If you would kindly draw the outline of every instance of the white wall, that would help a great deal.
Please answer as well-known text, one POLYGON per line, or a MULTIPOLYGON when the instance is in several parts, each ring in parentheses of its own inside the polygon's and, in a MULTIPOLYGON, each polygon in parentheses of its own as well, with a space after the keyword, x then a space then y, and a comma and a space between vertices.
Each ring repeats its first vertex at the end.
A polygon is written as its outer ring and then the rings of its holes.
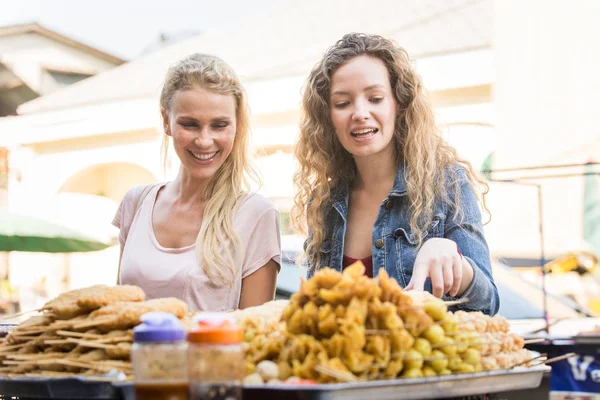
POLYGON ((0 61, 6 64, 36 92, 43 92, 43 85, 42 72, 44 68, 72 71, 80 71, 84 73, 95 74, 114 67, 114 64, 83 51, 55 41, 36 33, 28 33, 5 36, 0 36, 0 61))

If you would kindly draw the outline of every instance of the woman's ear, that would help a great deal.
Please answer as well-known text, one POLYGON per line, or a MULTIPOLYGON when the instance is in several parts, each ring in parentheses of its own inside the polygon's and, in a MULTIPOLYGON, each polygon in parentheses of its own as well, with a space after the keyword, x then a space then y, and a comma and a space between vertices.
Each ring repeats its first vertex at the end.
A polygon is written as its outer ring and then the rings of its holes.
POLYGON ((169 120, 169 115, 166 109, 161 107, 161 113, 163 125, 163 128, 166 135, 171 136, 169 120))

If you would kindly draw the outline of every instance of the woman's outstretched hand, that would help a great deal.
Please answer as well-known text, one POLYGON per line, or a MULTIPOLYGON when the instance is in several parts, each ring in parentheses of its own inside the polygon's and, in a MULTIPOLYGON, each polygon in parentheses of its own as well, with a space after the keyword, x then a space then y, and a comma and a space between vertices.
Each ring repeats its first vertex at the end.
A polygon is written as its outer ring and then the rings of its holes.
MULTIPOLYGON (((412 277, 405 290, 424 290, 425 280, 430 277, 432 284, 432 294, 440 299, 445 294, 455 297, 463 292, 468 285, 461 285, 465 274, 464 267, 463 258, 458 250, 457 245, 454 241, 443 238, 431 238, 423 244, 417 255, 413 269, 412 277)), ((467 277, 469 284, 472 279, 472 270, 467 272, 471 272, 471 277, 467 277)), ((466 268, 472 269, 469 264, 466 268)))

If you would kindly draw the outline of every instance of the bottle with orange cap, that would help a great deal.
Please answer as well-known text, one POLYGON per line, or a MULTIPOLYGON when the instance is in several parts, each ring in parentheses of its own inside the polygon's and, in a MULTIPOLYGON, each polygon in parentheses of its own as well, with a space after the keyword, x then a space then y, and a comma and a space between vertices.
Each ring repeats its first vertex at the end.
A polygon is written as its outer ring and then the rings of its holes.
POLYGON ((242 396, 242 382, 244 375, 244 355, 242 345, 243 333, 241 328, 233 317, 224 313, 207 313, 199 313, 193 320, 192 328, 188 333, 188 360, 189 394, 189 400, 240 400, 242 396))

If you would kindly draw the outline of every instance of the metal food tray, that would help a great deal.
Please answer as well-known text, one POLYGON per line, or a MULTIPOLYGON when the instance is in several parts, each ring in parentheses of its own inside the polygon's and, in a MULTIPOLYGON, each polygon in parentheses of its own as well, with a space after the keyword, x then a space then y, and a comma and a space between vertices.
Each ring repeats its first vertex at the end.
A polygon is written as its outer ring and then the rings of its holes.
POLYGON ((47 378, 19 377, 17 378, 0 378, 0 399, 5 398, 9 399, 14 397, 27 400, 32 399, 89 400, 121 400, 121 390, 110 382, 89 380, 84 377, 58 378, 47 378))
MULTIPOLYGON (((348 383, 307 385, 245 385, 243 391, 243 400, 338 400, 355 399, 402 400, 436 399, 468 396, 534 388, 539 387, 544 373, 551 370, 546 366, 535 367, 442 376, 427 378, 403 379, 348 383)), ((87 380, 84 376, 71 378, 16 378, 10 379, 0 378, 0 395, 6 398, 16 397, 20 399, 103 400, 135 400, 133 384, 128 382, 101 382, 87 380)))
POLYGON ((243 400, 337 400, 360 399, 395 400, 411 400, 451 398, 535 388, 539 386, 545 372, 550 371, 550 367, 543 365, 526 368, 516 368, 509 370, 500 370, 467 374, 459 374, 433 377, 429 378, 407 378, 403 379, 348 383, 311 385, 244 385, 243 400))

